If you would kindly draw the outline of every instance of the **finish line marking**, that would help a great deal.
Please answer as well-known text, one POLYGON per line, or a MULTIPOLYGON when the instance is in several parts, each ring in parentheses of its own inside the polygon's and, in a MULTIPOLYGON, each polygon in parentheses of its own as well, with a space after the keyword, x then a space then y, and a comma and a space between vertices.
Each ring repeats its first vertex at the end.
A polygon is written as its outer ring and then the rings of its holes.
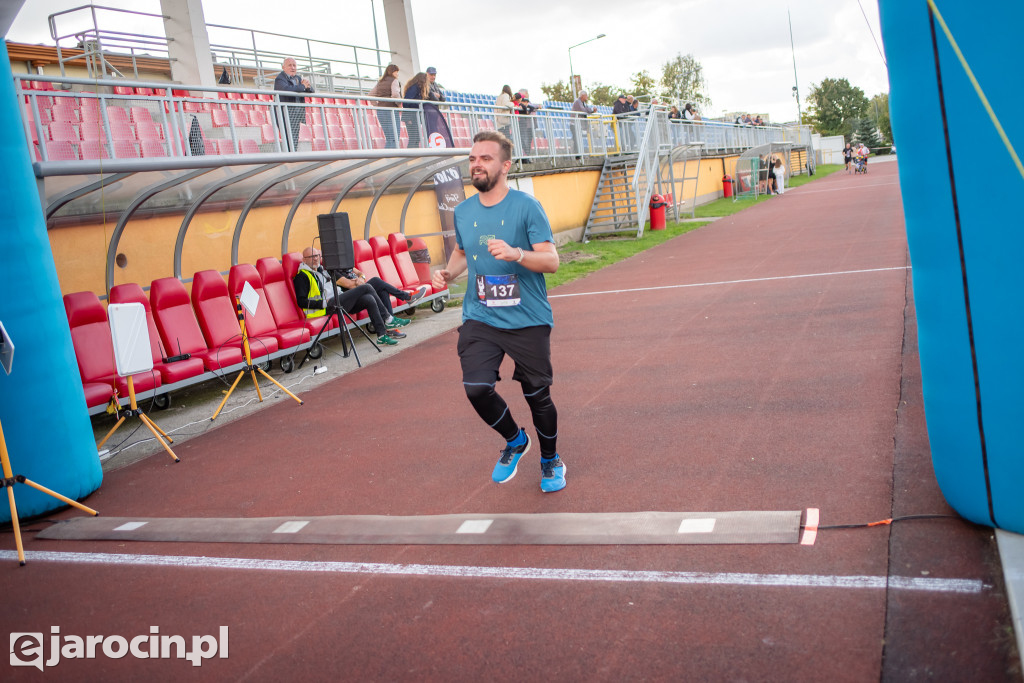
MULTIPOLYGON (((375 575, 382 576, 417 576, 451 578, 473 578, 515 580, 554 580, 565 581, 647 583, 704 586, 722 586, 902 590, 936 593, 979 594, 988 587, 981 580, 867 576, 840 576, 771 574, 608 570, 557 568, 499 567, 277 560, 243 558, 28 551, 25 558, 29 562, 47 562, 115 566, 209 569, 375 575)), ((13 561, 17 559, 16 551, 0 550, 0 561, 13 561)))
POLYGON ((892 267, 832 272, 804 274, 712 282, 683 284, 591 292, 587 292, 564 294, 549 294, 548 299, 611 294, 615 294, 701 287, 751 283, 845 275, 894 271, 909 270, 911 266, 901 266, 899 267, 892 267))

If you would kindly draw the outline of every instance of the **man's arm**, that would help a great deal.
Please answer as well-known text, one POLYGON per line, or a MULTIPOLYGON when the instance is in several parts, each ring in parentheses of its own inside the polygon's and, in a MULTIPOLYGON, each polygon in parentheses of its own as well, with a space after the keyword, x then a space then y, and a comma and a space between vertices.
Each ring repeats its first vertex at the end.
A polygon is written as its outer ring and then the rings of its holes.
POLYGON ((467 263, 465 251, 461 249, 454 249, 445 268, 435 271, 432 278, 432 285, 437 289, 443 289, 447 287, 448 282, 452 281, 466 271, 467 267, 467 263))
POLYGON ((559 266, 559 258, 555 245, 551 242, 543 242, 530 245, 532 250, 527 250, 511 246, 499 239, 488 240, 488 252, 498 260, 517 262, 523 267, 534 272, 543 273, 556 273, 559 266))

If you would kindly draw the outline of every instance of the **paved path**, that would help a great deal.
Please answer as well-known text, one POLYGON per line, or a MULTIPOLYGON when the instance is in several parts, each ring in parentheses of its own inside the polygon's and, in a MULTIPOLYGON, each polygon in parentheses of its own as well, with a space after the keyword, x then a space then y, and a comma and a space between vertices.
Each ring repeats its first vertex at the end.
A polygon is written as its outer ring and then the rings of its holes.
MULTIPOLYGON (((822 526, 868 522, 908 514, 952 514, 933 482, 921 401, 911 287, 895 164, 879 165, 865 178, 837 174, 788 192, 554 291, 554 389, 569 485, 561 494, 543 495, 532 459, 508 485, 493 485, 488 478, 499 444, 473 413, 460 386, 454 331, 447 331, 363 369, 303 391, 304 407, 286 399, 180 444, 178 466, 160 454, 112 471, 88 504, 114 517, 309 517, 313 516, 821 510, 822 526)), ((814 545, 325 545, 41 540, 28 533, 29 564, 22 568, 2 555, 6 603, 0 621, 9 631, 136 635, 216 636, 228 626, 230 655, 201 663, 133 658, 62 661, 49 672, 65 679, 126 678, 236 680, 717 680, 798 681, 1019 680, 1020 672, 993 533, 951 516, 866 528, 821 530, 814 545)), ((499 385, 520 420, 529 412, 508 378, 499 385)), ((12 670, 18 679, 34 675, 28 668, 12 670)))

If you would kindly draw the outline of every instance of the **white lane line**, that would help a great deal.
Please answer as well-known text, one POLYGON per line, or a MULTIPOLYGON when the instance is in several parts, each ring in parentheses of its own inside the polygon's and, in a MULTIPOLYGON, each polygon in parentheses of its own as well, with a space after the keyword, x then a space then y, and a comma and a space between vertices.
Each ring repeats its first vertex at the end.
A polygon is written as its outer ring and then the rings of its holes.
POLYGON ((459 534, 482 534, 486 532, 492 524, 494 520, 492 519, 485 519, 481 520, 467 520, 462 523, 456 531, 459 534))
POLYGON ((716 518, 693 518, 682 520, 677 533, 683 534, 686 533, 709 533, 713 532, 716 522, 716 518))
POLYGON ((819 277, 823 277, 880 272, 909 270, 910 266, 880 268, 832 272, 804 274, 712 282, 695 283, 615 290, 566 294, 550 294, 548 299, 609 294, 615 294, 663 290, 740 284, 819 277))
MULTIPOLYGON (((893 589, 940 593, 977 594, 989 587, 979 580, 870 576, 844 576, 773 574, 608 570, 557 568, 500 567, 277 560, 220 557, 176 556, 30 551, 25 554, 28 562, 48 562, 128 566, 329 573, 468 578, 519 579, 577 581, 678 584, 684 585, 856 589, 893 589)), ((17 559, 16 551, 0 550, 0 561, 13 561, 17 559)))
POLYGON ((309 521, 289 521, 283 523, 272 532, 274 533, 296 533, 309 524, 309 521))
POLYGON ((131 531, 135 530, 144 526, 148 522, 129 522, 121 525, 113 529, 113 531, 131 531))

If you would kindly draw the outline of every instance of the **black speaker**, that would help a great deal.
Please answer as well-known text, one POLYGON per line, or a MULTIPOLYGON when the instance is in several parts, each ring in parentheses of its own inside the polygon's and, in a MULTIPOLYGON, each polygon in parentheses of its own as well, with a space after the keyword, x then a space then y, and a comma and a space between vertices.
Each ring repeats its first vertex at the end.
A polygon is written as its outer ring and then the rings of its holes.
POLYGON ((348 214, 344 212, 329 214, 322 214, 318 216, 318 225, 322 258, 322 266, 328 271, 344 270, 354 268, 355 264, 352 240, 348 214))

